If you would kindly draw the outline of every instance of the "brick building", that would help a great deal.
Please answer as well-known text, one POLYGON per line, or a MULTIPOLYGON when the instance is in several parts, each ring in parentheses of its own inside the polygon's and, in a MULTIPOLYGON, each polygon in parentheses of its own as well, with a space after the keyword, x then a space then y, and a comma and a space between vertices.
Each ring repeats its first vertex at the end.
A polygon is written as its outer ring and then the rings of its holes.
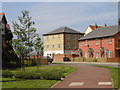
POLYGON ((71 51, 77 51, 78 49, 78 39, 84 35, 84 34, 70 28, 66 27, 61 27, 57 29, 46 34, 43 34, 44 38, 44 56, 51 56, 51 58, 53 54, 63 54, 67 53, 67 54, 69 53, 70 55, 71 51))
POLYGON ((95 58, 104 57, 110 57, 108 58, 116 57, 120 57, 120 25, 112 25, 114 26, 109 26, 100 28, 96 28, 96 29, 89 33, 85 36, 79 39, 79 51, 80 57, 86 57, 84 58, 93 57, 97 57, 95 58))
POLYGON ((18 65, 16 66, 20 66, 20 62, 18 62, 19 60, 16 54, 13 54, 15 53, 10 51, 14 51, 11 44, 9 43, 8 42, 12 40, 13 36, 12 32, 11 32, 9 24, 8 25, 7 20, 4 13, 0 13, 0 29, 2 32, 2 64, 3 68, 6 67, 13 67, 15 66, 10 63, 15 62, 17 61, 18 65))

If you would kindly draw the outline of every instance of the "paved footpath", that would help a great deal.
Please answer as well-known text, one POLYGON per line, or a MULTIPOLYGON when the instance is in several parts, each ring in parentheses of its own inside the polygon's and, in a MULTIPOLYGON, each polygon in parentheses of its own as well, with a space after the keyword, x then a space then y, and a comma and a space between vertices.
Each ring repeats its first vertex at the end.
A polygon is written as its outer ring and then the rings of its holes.
POLYGON ((52 88, 112 88, 112 82, 111 77, 109 73, 109 70, 105 68, 95 67, 87 65, 69 65, 67 66, 72 66, 80 68, 75 72, 71 74, 60 82, 53 86, 52 88))

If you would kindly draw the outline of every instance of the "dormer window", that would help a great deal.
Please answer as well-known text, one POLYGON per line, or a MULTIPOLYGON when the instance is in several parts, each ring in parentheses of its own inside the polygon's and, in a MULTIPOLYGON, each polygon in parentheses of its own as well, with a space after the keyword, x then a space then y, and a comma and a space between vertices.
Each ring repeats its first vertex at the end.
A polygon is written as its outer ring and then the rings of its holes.
POLYGON ((112 42, 112 37, 109 37, 108 39, 108 43, 111 44, 112 42))

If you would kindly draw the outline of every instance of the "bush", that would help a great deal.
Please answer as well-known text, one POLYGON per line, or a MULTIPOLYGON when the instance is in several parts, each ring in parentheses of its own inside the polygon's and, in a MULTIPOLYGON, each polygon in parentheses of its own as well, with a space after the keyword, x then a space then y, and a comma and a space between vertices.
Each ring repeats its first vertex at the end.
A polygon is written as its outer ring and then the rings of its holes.
POLYGON ((14 74, 8 70, 3 70, 2 72, 2 76, 6 78, 9 78, 7 77, 12 78, 10 77, 14 76, 14 74))
POLYGON ((42 74, 30 72, 26 72, 22 71, 24 72, 19 72, 15 73, 15 77, 17 78, 30 79, 40 79, 42 77, 40 75, 42 74))
POLYGON ((43 79, 52 80, 59 80, 64 77, 63 73, 59 72, 60 71, 56 71, 50 72, 52 71, 47 71, 42 73, 42 77, 43 79))

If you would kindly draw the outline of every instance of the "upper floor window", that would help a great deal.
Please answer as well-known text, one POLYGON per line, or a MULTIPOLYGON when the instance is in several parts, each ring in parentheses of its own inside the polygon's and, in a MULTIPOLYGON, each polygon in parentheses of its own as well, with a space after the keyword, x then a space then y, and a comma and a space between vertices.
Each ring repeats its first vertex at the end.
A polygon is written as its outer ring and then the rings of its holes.
POLYGON ((73 35, 73 39, 76 40, 76 35, 73 35))
POLYGON ((49 45, 47 45, 47 48, 49 48, 49 45))
POLYGON ((46 38, 48 41, 49 37, 49 36, 47 36, 46 38))
POLYGON ((66 48, 70 48, 70 43, 67 43, 66 46, 66 48))
POLYGON ((70 34, 66 34, 66 38, 69 39, 70 39, 70 34))
POLYGON ((60 38, 60 34, 58 34, 58 38, 60 38))
POLYGON ((96 45, 100 44, 99 43, 97 38, 96 41, 96 45))
POLYGON ((90 45, 92 45, 92 40, 90 40, 90 45))
POLYGON ((58 44, 58 48, 60 48, 60 44, 58 44))
POLYGON ((80 46, 82 46, 82 41, 80 41, 80 46))
POLYGON ((52 37, 54 40, 54 35, 52 37))
POLYGON ((102 38, 102 44, 104 44, 104 38, 102 38))
POLYGON ((108 39, 108 43, 111 44, 112 42, 112 37, 109 37, 108 39))
POLYGON ((89 45, 88 44, 88 40, 85 40, 85 46, 89 45))

